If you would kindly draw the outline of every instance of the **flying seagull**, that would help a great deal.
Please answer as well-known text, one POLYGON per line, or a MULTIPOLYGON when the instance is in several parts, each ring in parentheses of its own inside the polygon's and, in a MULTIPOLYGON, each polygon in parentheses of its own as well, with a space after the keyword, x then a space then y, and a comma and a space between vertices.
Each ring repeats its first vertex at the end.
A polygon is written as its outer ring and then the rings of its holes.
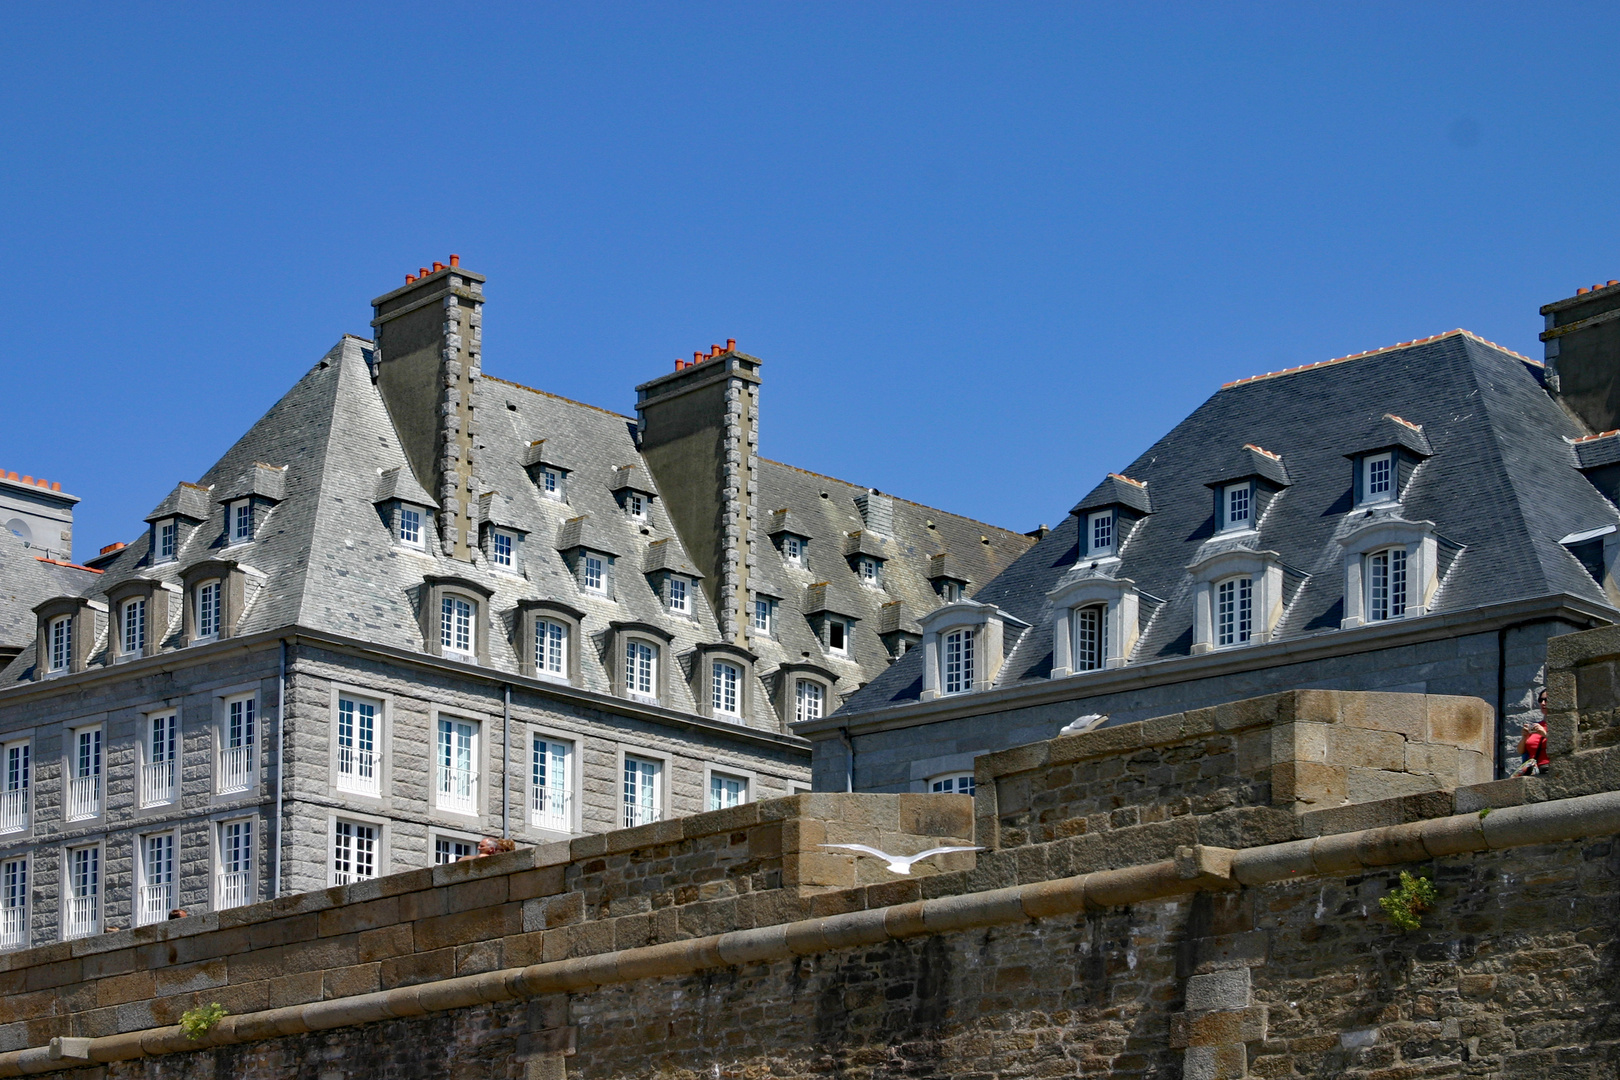
POLYGON ((932 848, 911 856, 895 856, 863 844, 820 844, 824 848, 834 848, 845 849, 874 856, 885 861, 890 872, 901 875, 910 875, 912 864, 935 855, 957 852, 985 850, 977 846, 946 846, 932 848))

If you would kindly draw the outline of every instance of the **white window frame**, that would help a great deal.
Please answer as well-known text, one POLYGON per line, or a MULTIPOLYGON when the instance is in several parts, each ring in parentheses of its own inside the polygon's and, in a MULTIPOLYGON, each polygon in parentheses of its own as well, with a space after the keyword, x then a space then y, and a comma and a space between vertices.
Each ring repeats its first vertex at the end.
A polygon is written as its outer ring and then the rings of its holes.
POLYGON ((784 559, 789 565, 801 568, 807 568, 807 549, 808 543, 806 539, 794 534, 783 534, 782 549, 784 559))
POLYGON ((349 815, 334 815, 331 820, 327 857, 329 886, 347 885, 383 876, 384 829, 381 823, 349 815))
POLYGON ((578 787, 575 773, 579 766, 578 741, 556 736, 547 731, 531 728, 529 738, 528 787, 529 826, 533 829, 545 832, 571 835, 575 832, 578 813, 576 793, 578 787))
POLYGON ((250 542, 253 538, 254 528, 251 499, 235 500, 227 505, 228 547, 250 542))
POLYGON ((430 865, 435 866, 458 862, 467 855, 476 856, 479 842, 478 838, 466 835, 434 830, 430 836, 430 865), (450 848, 450 858, 441 861, 439 854, 440 844, 450 848), (465 846, 466 851, 459 854, 454 850, 458 846, 465 846))
POLYGON ((136 887, 132 905, 132 921, 134 925, 147 925, 167 920, 169 913, 177 907, 177 858, 179 849, 178 836, 173 829, 154 833, 138 834, 136 846, 136 887))
POLYGON ((633 699, 657 704, 659 693, 659 664, 661 660, 661 647, 658 643, 643 637, 627 637, 624 646, 625 680, 626 694, 633 699))
POLYGON ((795 722, 802 722, 820 719, 827 715, 827 700, 830 695, 826 687, 821 681, 796 676, 793 688, 793 701, 795 722))
POLYGON ((0 951, 14 951, 28 947, 30 940, 30 857, 26 852, 0 860, 0 951))
POLYGON ((976 674, 976 636, 974 627, 956 627, 940 632, 940 655, 941 696, 969 693, 974 689, 976 674))
POLYGON ((1117 548, 1117 525, 1116 514, 1112 509, 1088 513, 1086 523, 1087 549, 1089 558, 1103 558, 1115 555, 1117 548), (1106 543, 1099 542, 1105 538, 1106 543))
POLYGON ((224 582, 220 579, 209 579, 197 583, 193 591, 194 614, 196 633, 195 642, 215 641, 220 635, 221 597, 224 582))
POLYGON ((1255 582, 1251 575, 1239 575, 1218 580, 1214 585, 1215 644, 1218 649, 1248 645, 1253 639, 1255 582))
POLYGON ((665 813, 664 803, 667 795, 669 763, 667 758, 638 751, 627 751, 621 754, 619 774, 620 827, 634 827, 663 820, 665 813))
POLYGON ((179 759, 181 748, 178 714, 176 709, 162 709, 144 715, 140 745, 141 770, 140 779, 139 804, 142 808, 171 805, 177 801, 179 793, 179 759))
POLYGON ((1237 483, 1224 485, 1221 490, 1221 509, 1220 532, 1236 532, 1249 531, 1255 529, 1255 486, 1250 480, 1237 483), (1235 516, 1241 507, 1242 517, 1235 516))
POLYGON ((399 545, 416 550, 424 549, 424 516, 421 510, 412 506, 400 505, 396 541, 399 545))
POLYGON ((215 768, 217 796, 234 795, 257 791, 259 784, 259 771, 257 757, 261 733, 261 721, 256 692, 235 693, 221 698, 216 741, 215 768))
POLYGON ((219 910, 249 905, 256 900, 255 858, 255 819, 251 817, 234 817, 216 821, 213 828, 215 851, 212 891, 215 908, 219 910))
POLYGON ((563 475, 560 470, 548 468, 542 468, 539 486, 542 497, 559 502, 565 501, 563 489, 563 475))
POLYGON ((587 592, 598 595, 607 595, 607 577, 608 561, 606 556, 587 553, 582 556, 581 571, 582 588, 587 592))
POLYGON ((670 575, 667 580, 667 608, 673 613, 684 615, 690 615, 692 607, 690 593, 690 582, 688 578, 677 575, 670 575))
POLYGON ((753 632, 773 637, 775 631, 776 617, 776 601, 768 597, 756 596, 753 601, 753 606, 751 616, 751 628, 753 632))
POLYGON ((850 655, 850 640, 852 636, 852 625, 849 620, 841 618, 829 616, 826 621, 826 647, 829 654, 835 656, 846 657, 850 655), (833 644, 835 626, 840 628, 840 636, 842 640, 842 645, 833 644))
POLYGON ((880 560, 870 556, 862 556, 857 559, 857 571, 862 584, 871 588, 882 588, 882 565, 880 560))
POLYGON ((976 788, 974 773, 970 771, 959 771, 932 776, 926 781, 928 793, 965 794, 971 796, 975 794, 976 788))
POLYGON ((490 540, 490 562, 497 571, 516 574, 516 557, 518 549, 518 542, 516 534, 508 530, 500 529, 492 529, 490 540))
POLYGON ((1398 484, 1397 465, 1393 451, 1387 451, 1381 453, 1368 455, 1362 459, 1362 491, 1360 492, 1359 505, 1384 505, 1398 502, 1398 484), (1373 478, 1376 466, 1382 466, 1384 488, 1376 493, 1373 489, 1373 478))
POLYGON ((4 742, 0 747, 0 835, 8 835, 27 831, 31 820, 31 801, 33 768, 32 742, 31 737, 4 742))
POLYGON ((64 807, 64 820, 68 822, 85 821, 100 817, 104 810, 105 734, 103 724, 98 724, 70 728, 68 744, 68 760, 66 770, 68 792, 64 807))
POLYGON ((65 672, 71 668, 73 655, 73 623, 74 619, 72 615, 64 615, 50 618, 46 625, 46 641, 47 645, 46 670, 50 672, 65 672))
POLYGON ((752 794, 753 783, 751 777, 733 772, 710 768, 705 783, 704 809, 710 811, 733 808, 753 801, 752 794))
POLYGON ((1340 627, 1347 629, 1371 623, 1382 623, 1422 617, 1427 614, 1440 586, 1438 559, 1439 550, 1432 523, 1385 519, 1370 522, 1341 540, 1345 556, 1344 616, 1340 627), (1375 576, 1373 557, 1395 549, 1405 551, 1405 603, 1402 612, 1389 611, 1385 618, 1374 618, 1374 614, 1386 614, 1375 610, 1374 599, 1375 576))
POLYGON ((459 593, 446 592, 441 595, 440 606, 440 640, 442 656, 467 663, 476 663, 478 640, 479 601, 475 598, 459 593))
POLYGON ((75 940, 100 933, 104 914, 103 906, 105 869, 103 847, 99 842, 85 845, 76 845, 64 848, 62 883, 62 941, 75 940))
POLYGON ((533 653, 536 676, 543 679, 565 682, 569 680, 570 670, 571 624, 561 619, 540 614, 533 619, 534 630, 533 653))
POLYGON ((743 683, 745 673, 741 666, 726 660, 712 659, 710 665, 711 687, 711 707, 714 715, 728 717, 738 720, 742 718, 743 683))
POLYGON ((1105 602, 1093 602, 1076 607, 1072 612, 1073 626, 1071 637, 1073 652, 1072 670, 1077 674, 1107 668, 1108 652, 1108 619, 1110 605, 1105 602))
POLYGON ((1364 607, 1367 622, 1383 622, 1396 621, 1406 618, 1410 600, 1411 580, 1409 555, 1405 545, 1394 545, 1369 552, 1363 557, 1365 569, 1363 575, 1366 592, 1364 607))
POLYGON ((956 602, 963 599, 963 587, 960 581, 946 578, 940 580, 939 593, 942 601, 947 604, 956 602))
POLYGON ((635 520, 644 522, 648 519, 649 499, 643 494, 632 490, 627 492, 624 503, 625 509, 629 517, 635 520))
POLYGON ((478 719, 445 712, 436 712, 434 716, 432 749, 433 803, 436 810, 443 813, 477 817, 481 814, 480 787, 481 778, 482 722, 478 719))
POLYGON ((339 688, 335 692, 332 732, 333 786, 337 791, 368 798, 381 798, 381 780, 384 761, 383 736, 386 703, 376 697, 339 688))
POLYGON ((126 657, 140 656, 145 651, 148 629, 148 604, 146 596, 136 596, 123 601, 119 604, 116 637, 119 652, 126 657))
POLYGON ((160 563, 174 561, 178 558, 179 542, 178 520, 173 518, 157 521, 155 529, 157 550, 153 560, 160 563))

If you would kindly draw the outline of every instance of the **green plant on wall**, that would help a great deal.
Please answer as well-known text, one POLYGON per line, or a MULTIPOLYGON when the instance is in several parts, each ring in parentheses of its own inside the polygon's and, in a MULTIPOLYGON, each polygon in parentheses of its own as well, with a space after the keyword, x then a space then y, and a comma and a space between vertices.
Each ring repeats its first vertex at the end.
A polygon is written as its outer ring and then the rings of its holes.
POLYGON ((217 1025, 228 1013, 223 1006, 216 1002, 204 1006, 200 1006, 184 1011, 180 1019, 180 1026, 189 1040, 199 1040, 217 1025))
POLYGON ((1423 876, 1415 876, 1404 869, 1400 874, 1400 884, 1378 900, 1380 906, 1396 926, 1405 931, 1420 929, 1422 913, 1431 909, 1437 900, 1437 893, 1431 880, 1423 876))

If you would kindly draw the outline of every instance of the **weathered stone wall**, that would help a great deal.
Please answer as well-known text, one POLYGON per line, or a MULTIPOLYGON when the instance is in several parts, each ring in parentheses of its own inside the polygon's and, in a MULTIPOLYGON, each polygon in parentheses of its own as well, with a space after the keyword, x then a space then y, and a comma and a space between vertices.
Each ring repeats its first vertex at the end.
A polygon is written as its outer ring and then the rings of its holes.
MULTIPOLYGON (((907 878, 819 845, 852 840, 908 853, 967 832, 970 802, 961 796, 800 796, 293 897, 265 905, 0 957, 0 1075, 38 1074, 98 1062, 114 1078, 306 1077, 317 1080, 417 1077, 1015 1076, 1096 1075, 1127 1077, 1620 1075, 1616 967, 1620 925, 1620 795, 1613 791, 1620 751, 1596 736, 1580 749, 1576 668, 1620 661, 1620 649, 1579 641, 1560 654, 1549 675, 1561 756, 1551 777, 1485 783, 1295 813, 1295 807, 1192 805, 1175 817, 1050 839, 1001 824, 993 775, 970 808, 984 852, 952 855, 907 878), (1417 932, 1398 932, 1377 906, 1404 869, 1433 877, 1440 899, 1417 932), (234 1013, 197 1046, 167 1027, 184 1007, 218 1000, 234 1013)), ((1203 774, 1150 789, 1161 802, 1205 797, 1203 774)), ((1313 713, 1253 702, 1237 712, 1272 711, 1272 735, 1313 713)), ((1047 743, 1017 775, 1070 768, 1047 743)), ((1201 746, 1208 732, 1154 746, 1201 746)), ((1099 760, 1133 761, 1143 744, 1099 760)), ((1340 718, 1370 704, 1339 699, 1340 718)))

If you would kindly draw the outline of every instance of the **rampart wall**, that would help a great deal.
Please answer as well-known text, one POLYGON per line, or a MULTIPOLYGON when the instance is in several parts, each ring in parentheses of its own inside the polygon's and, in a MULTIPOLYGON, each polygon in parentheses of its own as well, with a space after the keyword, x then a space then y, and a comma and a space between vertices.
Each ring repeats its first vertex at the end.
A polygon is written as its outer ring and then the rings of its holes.
POLYGON ((1353 743, 1347 718, 1404 716, 1426 762, 1437 731, 1491 720, 1477 705, 1391 696, 1282 694, 1120 734, 1117 728, 995 755, 979 763, 979 796, 797 796, 370 882, 0 958, 0 1076, 87 1069, 102 1077, 225 1078, 541 1077, 1240 1076, 1616 1076, 1620 1044, 1615 943, 1620 926, 1620 810, 1613 728, 1620 715, 1620 630, 1559 639, 1548 663, 1559 761, 1550 778, 1434 786, 1371 800, 1305 804, 1278 776, 1299 773, 1300 723, 1324 725, 1321 767, 1365 768, 1364 757, 1334 761, 1329 745, 1353 743), (987 850, 937 859, 906 878, 820 844, 855 841, 907 853, 974 835, 987 850), (1404 868, 1432 876, 1440 898, 1416 932, 1398 932, 1377 906, 1404 868), (1236 767, 1224 740, 1264 731, 1291 756, 1236 767), (171 1026, 182 1010, 216 1000, 232 1012, 197 1044, 171 1026))

